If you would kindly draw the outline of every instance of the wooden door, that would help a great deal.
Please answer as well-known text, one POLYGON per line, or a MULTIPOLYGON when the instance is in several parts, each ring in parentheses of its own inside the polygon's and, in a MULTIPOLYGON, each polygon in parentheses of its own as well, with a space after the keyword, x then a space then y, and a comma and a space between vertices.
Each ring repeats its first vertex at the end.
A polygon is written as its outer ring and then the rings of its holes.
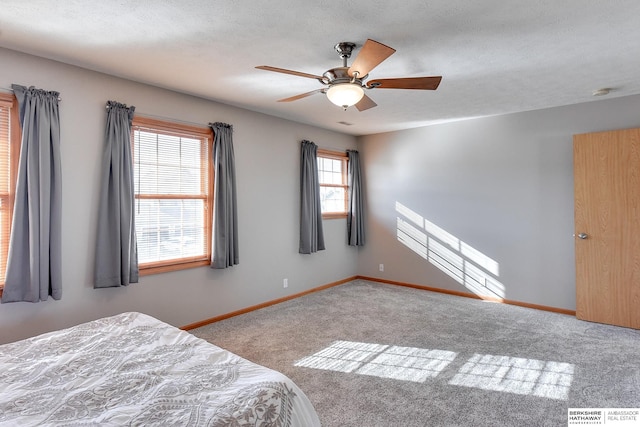
POLYGON ((576 264, 576 314, 579 319, 640 329, 640 129, 625 130, 574 135, 575 244, 576 264))

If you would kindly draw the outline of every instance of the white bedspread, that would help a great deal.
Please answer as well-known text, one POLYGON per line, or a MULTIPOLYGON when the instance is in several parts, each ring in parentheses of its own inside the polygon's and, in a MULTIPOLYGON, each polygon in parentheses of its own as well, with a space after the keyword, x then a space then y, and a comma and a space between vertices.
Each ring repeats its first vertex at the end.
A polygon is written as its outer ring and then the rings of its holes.
POLYGON ((138 313, 124 313, 25 340, 0 346, 0 426, 87 426, 91 425, 112 426, 319 426, 320 422, 307 397, 290 379, 278 372, 255 364, 149 316, 138 313))

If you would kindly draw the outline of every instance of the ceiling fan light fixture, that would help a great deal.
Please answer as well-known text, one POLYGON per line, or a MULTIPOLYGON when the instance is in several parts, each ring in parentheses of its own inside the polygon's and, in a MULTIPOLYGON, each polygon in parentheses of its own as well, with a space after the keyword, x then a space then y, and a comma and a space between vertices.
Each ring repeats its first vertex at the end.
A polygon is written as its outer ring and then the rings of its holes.
POLYGON ((327 90, 326 94, 328 98, 332 103, 345 109, 350 106, 357 104, 364 96, 364 90, 361 85, 354 83, 337 83, 339 84, 334 84, 327 90))

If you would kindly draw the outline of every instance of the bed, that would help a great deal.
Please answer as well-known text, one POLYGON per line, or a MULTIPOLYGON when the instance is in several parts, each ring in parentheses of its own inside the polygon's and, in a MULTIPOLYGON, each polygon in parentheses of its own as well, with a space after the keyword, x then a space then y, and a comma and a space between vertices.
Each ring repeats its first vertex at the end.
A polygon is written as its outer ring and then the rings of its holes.
POLYGON ((0 345, 0 425, 5 426, 96 426, 231 426, 235 427, 254 426, 320 426, 317 415, 305 394, 285 375, 249 361, 147 315, 139 313, 124 313, 9 344, 0 345))

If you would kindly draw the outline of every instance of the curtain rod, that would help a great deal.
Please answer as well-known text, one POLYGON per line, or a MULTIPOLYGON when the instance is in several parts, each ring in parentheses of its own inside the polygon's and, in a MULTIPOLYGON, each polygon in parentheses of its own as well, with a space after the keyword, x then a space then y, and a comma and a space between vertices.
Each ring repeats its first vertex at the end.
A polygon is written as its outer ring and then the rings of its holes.
MULTIPOLYGON (((8 92, 14 93, 14 90, 12 88, 0 87, 0 89, 8 92)), ((61 102, 62 100, 61 96, 58 96, 58 101, 61 102)))
POLYGON ((150 114, 140 114, 136 111, 135 115, 145 118, 154 119, 181 124, 200 127, 205 128, 210 128, 209 124, 205 124, 187 121, 173 118, 169 118, 150 114))
POLYGON ((322 150, 330 152, 332 151, 335 152, 345 152, 345 153, 349 150, 355 150, 355 148, 345 148, 327 147, 318 145, 318 150, 322 150))
MULTIPOLYGON (((133 115, 144 118, 161 120, 169 122, 200 127, 205 128, 209 128, 209 124, 205 125, 200 123, 191 122, 178 119, 148 114, 140 114, 137 110, 133 115)), ((107 102, 104 107, 108 110, 109 108, 109 103, 107 102)), ((130 105, 124 104, 127 108, 131 107, 130 105)))

